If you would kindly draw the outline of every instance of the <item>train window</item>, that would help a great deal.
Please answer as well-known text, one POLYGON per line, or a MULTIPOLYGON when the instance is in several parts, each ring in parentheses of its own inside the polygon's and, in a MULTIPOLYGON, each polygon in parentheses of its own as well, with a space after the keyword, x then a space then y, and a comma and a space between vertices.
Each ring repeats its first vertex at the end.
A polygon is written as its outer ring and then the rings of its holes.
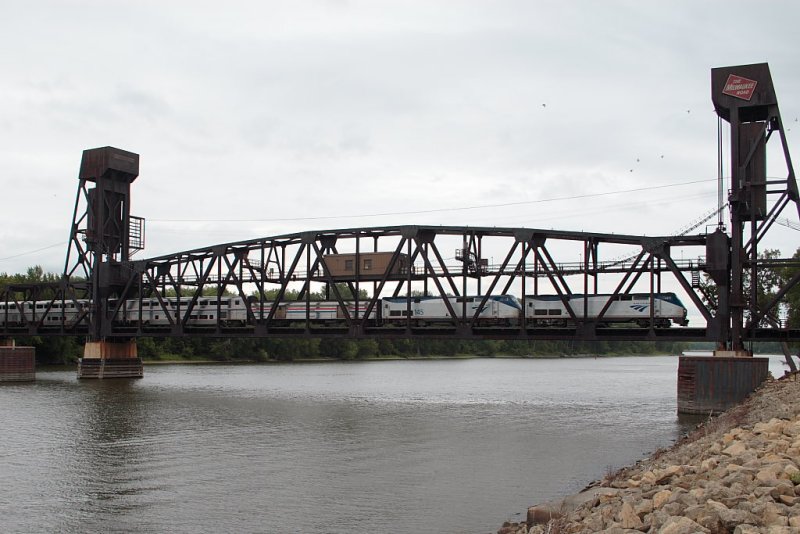
POLYGON ((420 298, 416 298, 412 301, 415 303, 420 303, 421 301, 421 299, 420 298))
POLYGON ((372 260, 373 259, 364 259, 363 265, 363 269, 366 270, 371 270, 373 265, 372 260))
POLYGON ((534 315, 547 315, 548 310, 544 309, 535 309, 534 311, 534 315))
POLYGON ((621 301, 631 301, 633 300, 633 296, 631 295, 621 295, 620 298, 621 301))
POLYGON ((548 310, 548 315, 561 315, 561 310, 559 309, 552 309, 548 310))
POLYGON ((345 260, 345 265, 344 267, 345 271, 352 271, 354 268, 354 260, 345 260))
POLYGON ((210 301, 209 300, 209 305, 217 305, 218 303, 218 301, 214 300, 210 301))
POLYGON ((394 317, 399 316, 401 316, 401 311, 399 310, 391 310, 390 312, 390 316, 394 317))
POLYGON ((36 307, 36 309, 44 309, 45 307, 45 305, 43 304, 37 304, 36 307))
POLYGON ((235 300, 234 304, 236 305, 240 305, 240 300, 236 299, 238 300, 235 300))

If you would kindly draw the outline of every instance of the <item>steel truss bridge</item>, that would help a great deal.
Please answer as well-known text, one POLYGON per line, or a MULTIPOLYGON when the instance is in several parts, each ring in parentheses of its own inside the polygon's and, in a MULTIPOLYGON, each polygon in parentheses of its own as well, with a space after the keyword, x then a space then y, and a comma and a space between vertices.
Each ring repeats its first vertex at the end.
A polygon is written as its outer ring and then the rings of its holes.
POLYGON ((781 322, 780 305, 800 280, 800 271, 768 300, 748 280, 758 280, 764 269, 800 265, 791 258, 765 260, 759 257, 759 245, 786 208, 800 217, 798 190, 768 65, 758 64, 712 69, 712 99, 720 119, 730 123, 731 138, 729 208, 731 220, 710 232, 672 236, 645 236, 512 228, 415 225, 312 231, 216 245, 147 259, 134 259, 133 254, 144 246, 144 220, 130 214, 130 188, 138 173, 139 155, 109 147, 84 151, 63 278, 54 284, 13 284, 0 289, 0 302, 20 307, 25 300, 39 302, 31 317, 16 324, 4 321, 0 335, 79 335, 91 340, 130 340, 141 336, 482 338, 530 340, 689 340, 712 341, 729 350, 742 350, 750 341, 800 341, 800 331, 781 322), (701 326, 658 328, 651 310, 648 327, 612 326, 602 319, 614 300, 625 295, 646 293, 652 301, 661 291, 674 291, 705 324, 701 326), (570 318, 560 327, 545 327, 524 321, 510 325, 483 326, 477 316, 492 295, 516 295, 525 307, 528 296, 548 294, 562 301, 570 318), (419 295, 460 297, 455 304, 444 298, 449 320, 422 326, 408 314, 404 324, 388 326, 370 319, 384 297, 405 298, 410 313, 412 300, 419 295), (125 300, 153 301, 168 319, 168 324, 152 325, 119 321, 125 300), (333 325, 316 321, 311 313, 312 293, 341 306, 342 319, 333 325), (247 300, 247 321, 237 325, 222 319, 220 299, 225 294, 247 300), (778 140, 787 171, 785 179, 766 179, 767 142, 778 140), (216 322, 199 327, 189 319, 200 301, 216 296, 216 322), (280 305, 290 300, 306 304, 305 320, 288 325, 277 317, 280 305), (351 254, 357 267, 351 275, 342 275, 331 263, 332 255, 351 254), (361 257, 382 252, 386 264, 374 271, 362 268, 361 257), (604 307, 597 316, 588 313, 588 297, 605 294, 604 307), (71 319, 57 315, 68 303, 89 302, 71 319), (467 313, 467 295, 481 301, 474 313, 467 313), (171 309, 167 298, 177 295, 185 296, 171 309))

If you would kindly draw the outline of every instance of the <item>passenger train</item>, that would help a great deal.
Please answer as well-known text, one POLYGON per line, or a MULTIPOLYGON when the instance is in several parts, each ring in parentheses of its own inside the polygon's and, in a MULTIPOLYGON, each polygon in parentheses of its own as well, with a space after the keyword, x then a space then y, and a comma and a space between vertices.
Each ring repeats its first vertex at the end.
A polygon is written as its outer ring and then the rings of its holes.
MULTIPOLYGON (((447 297, 450 307, 460 321, 474 317, 477 326, 519 326, 521 318, 529 327, 565 327, 574 324, 573 313, 576 318, 597 319, 612 295, 573 295, 565 297, 572 315, 559 295, 526 295, 523 302, 514 295, 488 296, 482 307, 484 296, 447 297)), ((687 310, 675 293, 627 294, 614 296, 599 322, 601 326, 629 324, 645 327, 665 328, 675 324, 687 326, 687 310)), ((371 309, 368 321, 377 326, 422 326, 451 324, 451 316, 446 301, 440 297, 384 297, 371 309)), ((200 297, 192 308, 185 324, 193 326, 245 326, 249 324, 248 306, 254 318, 267 317, 272 308, 273 302, 260 303, 255 299, 243 299, 238 296, 200 297)), ((86 320, 90 302, 86 300, 62 301, 17 302, 0 303, 0 326, 16 326, 44 319, 43 326, 73 325, 77 322, 86 320)), ((166 325, 185 317, 191 298, 163 298, 164 305, 156 298, 126 300, 114 316, 114 323, 120 325, 166 325)), ((308 305, 304 300, 280 303, 271 320, 277 326, 301 325, 308 321, 316 325, 342 325, 345 321, 344 309, 337 301, 311 301, 308 305)), ((345 302, 348 315, 352 318, 356 313, 356 302, 345 302)), ((358 305, 358 315, 361 319, 367 311, 367 302, 361 301, 358 305)), ((118 302, 109 300, 109 310, 115 310, 118 302)))

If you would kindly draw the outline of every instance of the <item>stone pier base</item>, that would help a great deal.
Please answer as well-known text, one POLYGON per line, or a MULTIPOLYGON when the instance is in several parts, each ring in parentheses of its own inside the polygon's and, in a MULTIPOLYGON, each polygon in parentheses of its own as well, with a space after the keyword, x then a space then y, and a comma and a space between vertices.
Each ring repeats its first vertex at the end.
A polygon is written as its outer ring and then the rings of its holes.
POLYGON ((0 346, 0 382, 22 382, 35 380, 35 347, 18 347, 12 343, 0 346))
POLYGON ((84 349, 84 357, 79 360, 78 367, 78 378, 143 378, 143 362, 138 356, 136 341, 121 342, 101 341, 99 342, 87 342, 84 349))
POLYGON ((720 351, 713 356, 681 356, 679 360, 677 396, 678 413, 687 414, 718 414, 740 403, 766 379, 768 374, 768 358, 754 358, 749 353, 728 351, 720 351))

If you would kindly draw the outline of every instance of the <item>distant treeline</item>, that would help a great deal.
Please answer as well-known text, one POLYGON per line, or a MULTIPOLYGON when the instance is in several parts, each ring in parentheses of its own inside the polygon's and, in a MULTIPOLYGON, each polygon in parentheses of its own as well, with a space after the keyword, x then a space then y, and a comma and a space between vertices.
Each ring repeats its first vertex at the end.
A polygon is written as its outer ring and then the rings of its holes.
MULTIPOLYGON (((144 338, 137 339, 139 355, 146 360, 274 361, 289 361, 305 359, 322 359, 353 360, 386 357, 474 356, 481 357, 507 356, 530 357, 564 357, 586 355, 680 354, 687 344, 664 342, 585 342, 551 341, 444 340, 410 339, 247 339, 240 338, 218 339, 184 337, 178 338, 144 338)), ((41 364, 61 364, 74 362, 82 355, 83 339, 52 337, 30 337, 16 339, 18 345, 31 345, 36 347, 37 362, 41 364)))

